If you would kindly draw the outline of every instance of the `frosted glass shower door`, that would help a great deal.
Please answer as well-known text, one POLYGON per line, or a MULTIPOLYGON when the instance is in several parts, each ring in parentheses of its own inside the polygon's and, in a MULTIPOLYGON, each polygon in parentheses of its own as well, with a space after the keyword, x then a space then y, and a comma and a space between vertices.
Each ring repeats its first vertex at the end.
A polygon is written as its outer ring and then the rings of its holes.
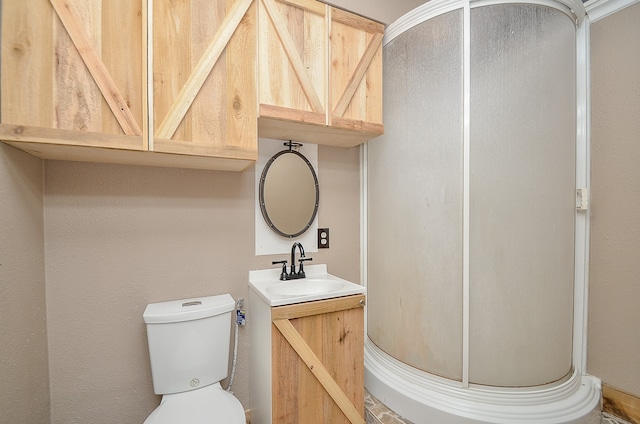
POLYGON ((572 365, 573 286, 574 282, 575 151, 576 137, 575 26, 563 12, 545 6, 521 4, 507 4, 474 8, 471 13, 470 214, 470 238, 469 382, 497 386, 528 386, 544 384, 560 379, 570 372, 572 365))
POLYGON ((385 134, 369 144, 368 169, 368 311, 368 334, 371 340, 387 353, 416 368, 452 379, 460 379, 462 375, 462 70, 462 10, 456 10, 423 23, 393 40, 384 49, 385 73, 384 88, 385 134))
POLYGON ((576 145, 576 30, 574 22, 562 11, 545 5, 515 4, 476 5, 429 17, 396 35, 384 47, 384 87, 385 134, 367 144, 367 283, 368 297, 367 330, 370 340, 388 355, 416 369, 462 383, 516 387, 541 385, 560 380, 572 370, 576 145))

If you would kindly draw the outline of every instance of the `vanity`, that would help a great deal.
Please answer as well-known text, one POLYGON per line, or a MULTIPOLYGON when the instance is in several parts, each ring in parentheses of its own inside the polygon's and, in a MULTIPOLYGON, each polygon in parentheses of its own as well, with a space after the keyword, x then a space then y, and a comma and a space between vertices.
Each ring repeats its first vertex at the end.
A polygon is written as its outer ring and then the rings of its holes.
POLYGON ((250 330, 250 374, 251 420, 252 424, 325 423, 364 423, 364 309, 366 288, 329 274, 325 264, 305 266, 306 278, 280 281, 280 268, 249 271, 249 312, 247 318, 250 330))

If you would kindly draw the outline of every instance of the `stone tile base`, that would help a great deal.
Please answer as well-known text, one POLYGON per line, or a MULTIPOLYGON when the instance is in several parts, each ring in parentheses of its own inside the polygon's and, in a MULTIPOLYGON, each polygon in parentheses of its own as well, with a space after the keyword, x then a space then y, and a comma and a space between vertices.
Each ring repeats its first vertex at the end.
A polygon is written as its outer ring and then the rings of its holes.
POLYGON ((413 424, 412 422, 403 418, 388 408, 376 398, 366 391, 365 392, 365 408, 366 424, 413 424))
POLYGON ((630 423, 607 413, 603 413, 602 422, 602 424, 630 424, 630 423))

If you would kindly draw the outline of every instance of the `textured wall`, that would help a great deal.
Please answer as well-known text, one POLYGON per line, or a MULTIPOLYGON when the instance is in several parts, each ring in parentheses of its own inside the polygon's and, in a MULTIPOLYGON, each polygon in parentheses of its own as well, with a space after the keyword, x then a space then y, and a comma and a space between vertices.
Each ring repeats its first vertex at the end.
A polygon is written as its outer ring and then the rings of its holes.
POLYGON ((640 224, 638 213, 640 206, 640 84, 640 28, 637 24, 640 19, 640 4, 636 4, 591 25, 592 94, 592 185, 590 286, 588 352, 588 372, 601 378, 604 383, 640 397, 640 334, 638 330, 640 289, 640 224))
POLYGON ((411 10, 426 2, 425 0, 403 0, 400 2, 396 2, 385 0, 320 0, 322 1, 342 8, 378 21, 388 25, 393 22, 401 16, 411 10))
POLYGON ((6 145, 0 143, 0 377, 0 424, 20 424, 47 423, 49 416, 49 383, 47 361, 47 346, 45 292, 43 201, 43 168, 41 160, 6 145))
MULTIPOLYGON (((254 170, 232 173, 64 162, 46 162, 45 204, 49 351, 52 406, 52 423, 140 423, 157 406, 159 399, 153 392, 142 312, 147 303, 228 292, 235 298, 247 298, 248 270, 271 267, 276 256, 254 257, 254 170)), ((330 272, 359 283, 359 150, 321 147, 319 151, 320 225, 331 228, 331 248, 311 255, 316 263, 328 263, 330 272)), ((248 381, 247 328, 241 328, 239 356, 234 391, 246 408, 249 404, 248 381)))

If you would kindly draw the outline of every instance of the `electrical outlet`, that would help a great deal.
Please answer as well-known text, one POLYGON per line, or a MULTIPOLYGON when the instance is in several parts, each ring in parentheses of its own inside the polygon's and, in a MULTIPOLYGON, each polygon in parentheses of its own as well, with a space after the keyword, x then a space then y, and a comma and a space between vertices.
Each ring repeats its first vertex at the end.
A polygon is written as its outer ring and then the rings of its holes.
POLYGON ((318 248, 328 248, 330 247, 329 240, 329 229, 327 228, 318 228, 318 248))

